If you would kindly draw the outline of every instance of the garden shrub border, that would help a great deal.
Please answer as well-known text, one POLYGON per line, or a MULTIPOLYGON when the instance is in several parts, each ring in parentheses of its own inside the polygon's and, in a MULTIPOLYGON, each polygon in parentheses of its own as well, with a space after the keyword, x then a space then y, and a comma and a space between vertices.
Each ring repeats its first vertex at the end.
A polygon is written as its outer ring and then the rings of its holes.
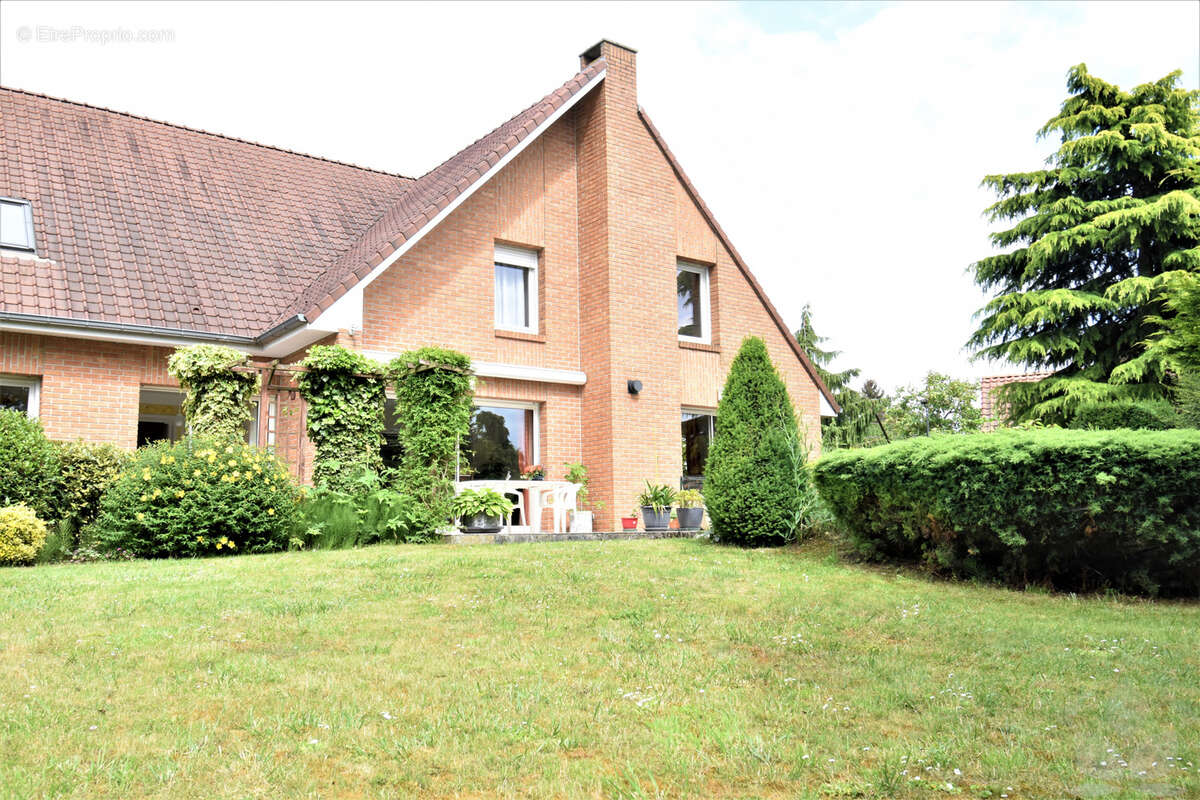
POLYGON ((921 437, 875 448, 834 452, 817 461, 813 474, 822 497, 860 554, 871 559, 919 560, 938 573, 1003 580, 1011 585, 1046 584, 1069 590, 1113 589, 1146 594, 1193 595, 1200 593, 1200 431, 1086 431, 1049 429, 1000 431, 986 434, 921 437))

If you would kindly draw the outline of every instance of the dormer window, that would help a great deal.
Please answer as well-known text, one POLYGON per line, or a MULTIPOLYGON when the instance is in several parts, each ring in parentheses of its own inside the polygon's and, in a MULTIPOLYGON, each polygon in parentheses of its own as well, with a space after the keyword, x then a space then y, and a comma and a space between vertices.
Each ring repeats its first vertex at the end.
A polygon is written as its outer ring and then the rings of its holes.
POLYGON ((22 250, 31 252, 35 250, 31 204, 26 201, 4 198, 0 198, 0 248, 22 250))

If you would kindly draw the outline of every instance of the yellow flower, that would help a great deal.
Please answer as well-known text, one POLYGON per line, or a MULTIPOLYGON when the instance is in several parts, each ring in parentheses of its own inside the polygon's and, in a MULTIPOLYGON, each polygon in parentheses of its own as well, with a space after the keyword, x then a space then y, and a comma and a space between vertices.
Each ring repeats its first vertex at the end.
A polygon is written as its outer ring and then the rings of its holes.
POLYGON ((145 493, 144 493, 140 495, 140 501, 144 502, 148 500, 149 496, 145 493))
POLYGON ((177 490, 175 494, 176 499, 177 498, 182 498, 185 494, 186 493, 182 490, 177 490))
POLYGON ((204 543, 206 539, 202 536, 196 536, 196 541, 200 543, 204 543))
POLYGON ((237 466, 237 462, 236 459, 229 459, 227 463, 229 467, 233 467, 237 466))
POLYGON ((227 446, 224 452, 228 454, 233 452, 233 447, 231 446, 227 446))
POLYGON ((274 515, 275 513, 275 509, 273 508, 268 508, 267 511, 268 515, 274 515))
POLYGON ((207 457, 207 459, 210 464, 214 462, 216 454, 215 453, 210 451, 207 457))
POLYGON ((193 472, 193 477, 197 477, 201 476, 203 470, 199 469, 195 469, 193 472))
POLYGON ((151 471, 149 468, 145 468, 142 473, 143 480, 148 481, 152 479, 151 471))
POLYGON ((222 550, 222 545, 219 541, 217 544, 216 542, 216 549, 220 550, 221 548, 222 550))
POLYGON ((157 498, 161 496, 161 491, 159 488, 155 488, 153 494, 153 498, 157 498))
POLYGON ((224 536, 222 536, 219 541, 224 544, 228 543, 228 537, 224 536))
POLYGON ((230 549, 237 549, 236 544, 233 542, 228 542, 227 545, 230 549))
POLYGON ((139 511, 136 515, 136 519, 140 521, 144 519, 144 513, 140 512, 139 511))
POLYGON ((235 481, 241 477, 241 472, 235 470, 230 476, 230 481, 235 481))

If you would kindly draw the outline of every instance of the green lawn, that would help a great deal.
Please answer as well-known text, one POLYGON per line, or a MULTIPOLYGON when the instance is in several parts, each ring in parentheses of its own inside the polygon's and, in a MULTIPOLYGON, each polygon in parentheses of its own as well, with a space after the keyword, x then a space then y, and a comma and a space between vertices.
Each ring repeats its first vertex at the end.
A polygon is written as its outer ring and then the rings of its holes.
POLYGON ((1191 604, 1045 595, 939 582, 840 562, 825 544, 779 551, 741 551, 696 541, 664 540, 477 547, 411 546, 191 561, 110 563, 0 570, 0 792, 6 797, 770 797, 839 796, 1200 797, 1200 606, 1191 604))

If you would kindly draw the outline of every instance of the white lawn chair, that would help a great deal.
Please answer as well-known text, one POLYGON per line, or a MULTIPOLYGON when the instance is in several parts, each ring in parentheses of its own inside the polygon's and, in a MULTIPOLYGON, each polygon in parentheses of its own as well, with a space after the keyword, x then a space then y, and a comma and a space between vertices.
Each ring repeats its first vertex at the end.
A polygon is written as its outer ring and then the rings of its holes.
POLYGON ((557 534, 567 532, 568 524, 568 511, 572 512, 576 511, 577 494, 582 485, 573 483, 565 483, 556 487, 546 498, 543 507, 552 509, 554 530, 557 534))

